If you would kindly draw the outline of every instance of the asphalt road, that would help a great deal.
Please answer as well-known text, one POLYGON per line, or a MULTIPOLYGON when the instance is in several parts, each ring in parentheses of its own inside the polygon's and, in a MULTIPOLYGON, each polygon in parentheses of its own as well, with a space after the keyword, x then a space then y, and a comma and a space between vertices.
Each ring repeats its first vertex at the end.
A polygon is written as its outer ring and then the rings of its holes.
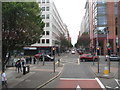
MULTIPOLYGON (((91 69, 89 64, 93 64, 90 62, 83 62, 79 63, 78 60, 79 56, 76 52, 76 54, 67 53, 69 54, 66 54, 63 58, 62 56, 61 63, 64 64, 64 67, 62 72, 60 76, 56 79, 45 86, 42 88, 58 88, 58 86, 59 86, 61 82, 65 82, 60 80, 63 79, 73 79, 77 80, 75 79, 80 80, 88 80, 88 82, 91 82, 92 79, 94 81, 96 77, 95 76, 92 70, 91 69)), ((75 84, 75 82, 73 83, 70 85, 75 84)), ((94 88, 95 86, 97 84, 94 84, 94 88)), ((86 85, 86 84, 87 83, 83 84, 86 85)), ((60 88, 65 88, 63 87, 62 87, 60 88)))

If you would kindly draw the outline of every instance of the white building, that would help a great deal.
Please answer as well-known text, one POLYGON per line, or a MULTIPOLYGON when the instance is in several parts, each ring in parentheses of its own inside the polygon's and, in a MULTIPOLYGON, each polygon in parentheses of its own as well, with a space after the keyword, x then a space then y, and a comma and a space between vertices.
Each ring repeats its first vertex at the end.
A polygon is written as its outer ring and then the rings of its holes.
POLYGON ((66 29, 62 20, 61 19, 61 18, 57 10, 53 1, 51 0, 39 0, 39 4, 41 5, 39 5, 42 10, 42 17, 45 24, 44 33, 44 34, 38 43, 31 45, 34 46, 55 46, 55 42, 57 41, 59 42, 60 33, 61 34, 65 34, 66 32, 65 28, 66 29))
POLYGON ((60 38, 61 34, 67 36, 68 36, 67 32, 68 32, 66 29, 67 27, 63 22, 59 14, 53 1, 51 0, 39 0, 38 3, 39 1, 39 5, 42 11, 42 18, 45 24, 44 33, 44 34, 40 40, 36 43, 30 46, 43 47, 52 47, 54 46, 59 47, 60 38))

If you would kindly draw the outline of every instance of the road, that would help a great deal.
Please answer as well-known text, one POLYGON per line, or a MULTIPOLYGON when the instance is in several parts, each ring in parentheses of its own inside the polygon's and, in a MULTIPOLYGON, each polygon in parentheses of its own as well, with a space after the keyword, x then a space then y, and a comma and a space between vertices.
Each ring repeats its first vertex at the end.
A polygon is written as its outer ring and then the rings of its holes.
POLYGON ((96 78, 96 77, 91 69, 89 64, 92 62, 83 62, 79 63, 78 60, 79 56, 78 54, 74 54, 68 53, 70 54, 66 54, 63 58, 62 56, 61 63, 64 64, 64 67, 62 72, 60 76, 56 79, 50 83, 43 87, 44 88, 101 88, 103 86, 101 82, 100 82, 98 78, 96 78))

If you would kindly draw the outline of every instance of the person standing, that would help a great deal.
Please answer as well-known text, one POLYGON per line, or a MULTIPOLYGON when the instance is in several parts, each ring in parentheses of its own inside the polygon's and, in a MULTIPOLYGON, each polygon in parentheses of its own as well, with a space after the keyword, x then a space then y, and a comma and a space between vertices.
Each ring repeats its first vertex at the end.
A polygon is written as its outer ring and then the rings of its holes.
POLYGON ((29 59, 31 65, 32 62, 32 58, 31 55, 29 59))
POLYGON ((17 66, 18 66, 18 74, 19 72, 20 70, 22 73, 21 62, 19 59, 17 66))
POLYGON ((7 88, 7 79, 6 75, 4 71, 2 71, 1 76, 2 81, 1 79, 2 82, 2 88, 7 88))
POLYGON ((36 58, 34 56, 33 61, 35 65, 36 62, 36 58))

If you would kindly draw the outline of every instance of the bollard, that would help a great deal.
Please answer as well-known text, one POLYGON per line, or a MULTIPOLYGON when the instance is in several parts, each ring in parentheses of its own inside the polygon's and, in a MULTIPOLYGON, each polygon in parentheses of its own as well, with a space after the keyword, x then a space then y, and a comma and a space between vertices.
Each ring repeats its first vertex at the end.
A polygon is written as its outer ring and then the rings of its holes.
POLYGON ((60 67, 60 59, 58 59, 58 67, 60 67))
POLYGON ((108 67, 106 67, 108 66, 104 67, 104 76, 108 76, 108 67))
POLYGON ((110 72, 110 60, 108 64, 109 64, 109 74, 110 72))
POLYGON ((23 66, 23 75, 27 74, 26 73, 26 68, 27 67, 23 66))
POLYGON ((98 62, 98 74, 99 72, 99 60, 98 62))

